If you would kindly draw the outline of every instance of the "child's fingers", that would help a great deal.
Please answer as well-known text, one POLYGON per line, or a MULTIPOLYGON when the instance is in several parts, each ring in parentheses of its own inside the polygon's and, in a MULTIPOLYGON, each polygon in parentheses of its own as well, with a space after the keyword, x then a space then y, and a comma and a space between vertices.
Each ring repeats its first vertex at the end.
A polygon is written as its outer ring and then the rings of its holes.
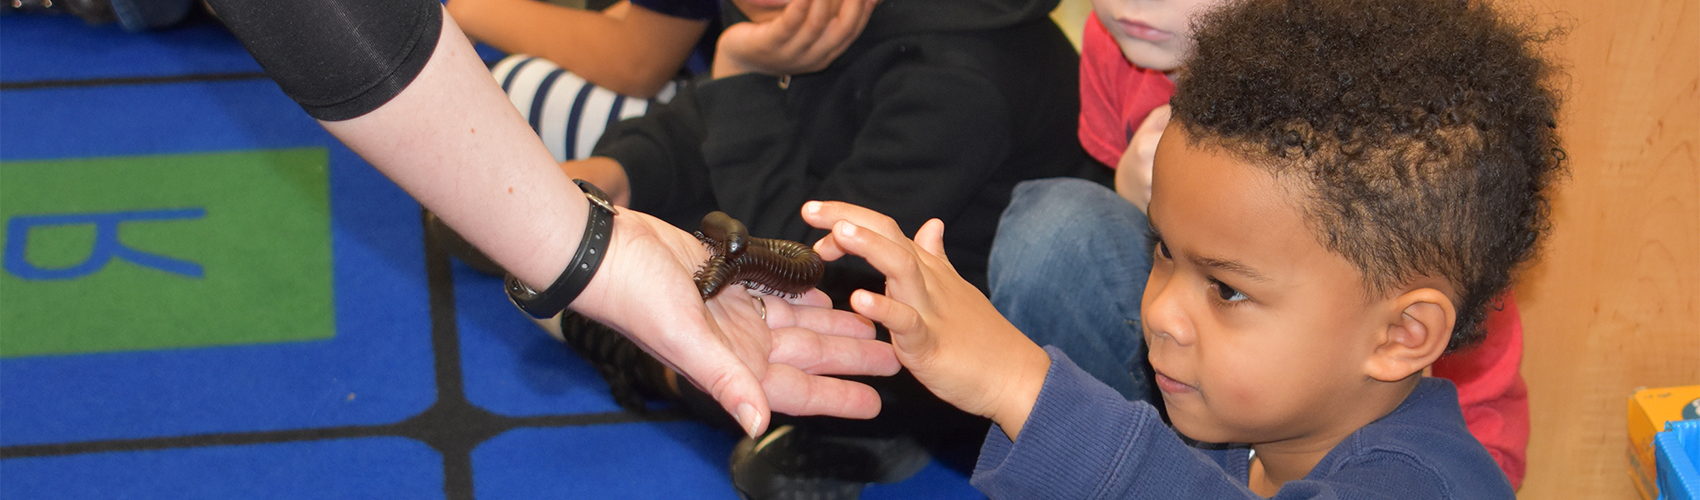
POLYGON ((772 331, 772 348, 769 359, 769 363, 793 366, 809 374, 824 375, 859 375, 888 376, 896 373, 901 367, 893 354, 891 344, 869 338, 861 339, 821 334, 801 328, 780 328, 772 331))
POLYGON ((812 4, 807 15, 802 24, 795 33, 785 41, 784 52, 794 58, 809 55, 809 50, 823 35, 832 19, 836 16, 839 9, 837 3, 841 0, 791 0, 795 2, 800 2, 812 4))
MULTIPOLYGON (((837 243, 833 235, 829 233, 814 244, 812 248, 823 260, 828 262, 835 261, 843 257, 847 253, 837 243)), ((830 227, 825 228, 830 230, 830 227)))
POLYGON ((779 19, 772 25, 776 35, 782 35, 788 38, 796 33, 804 24, 813 6, 813 2, 807 1, 791 1, 786 6, 779 19))
POLYGON ((915 297, 924 296, 924 289, 910 289, 911 285, 925 287, 921 260, 915 253, 909 240, 900 236, 894 240, 876 232, 856 225, 847 221, 839 221, 834 227, 831 236, 839 247, 848 253, 861 257, 886 277, 886 293, 900 297, 915 297))
POLYGON ((1138 130, 1140 132, 1150 132, 1161 133, 1167 126, 1172 114, 1172 109, 1171 105, 1165 104, 1153 109, 1142 122, 1138 130))
MULTIPOLYGON (((921 261, 914 248, 914 244, 906 237, 894 220, 887 216, 859 206, 840 202, 812 202, 805 204, 803 211, 805 220, 816 227, 831 227, 833 232, 815 246, 824 259, 831 260, 846 254, 853 254, 861 257, 887 277, 887 294, 901 289, 908 293, 894 293, 900 297, 923 297, 925 289, 905 288, 912 286, 925 287, 921 261)), ((942 241, 937 247, 942 253, 942 241)), ((938 230, 942 232, 942 222, 938 230)))
POLYGON ((845 220, 863 228, 867 228, 890 239, 906 239, 896 222, 888 216, 857 205, 834 201, 810 201, 803 206, 802 213, 804 220, 812 226, 821 229, 831 229, 836 221, 845 220))
POLYGON ((823 63, 828 64, 854 42, 865 27, 869 17, 868 12, 873 6, 865 0, 843 0, 836 15, 812 48, 811 59, 822 60, 823 63))
POLYGON ((917 246, 939 258, 948 261, 943 245, 944 223, 939 219, 934 218, 927 221, 915 234, 914 241, 917 246))
MULTIPOLYGON (((853 223, 860 222, 865 226, 876 223, 880 218, 890 222, 890 226, 900 235, 900 230, 896 230, 895 222, 882 214, 851 204, 840 202, 809 201, 802 207, 802 215, 805 222, 818 229, 832 229, 838 220, 849 220, 853 223)), ((835 261, 848 253, 837 241, 834 235, 829 234, 815 243, 813 249, 826 261, 835 261)))
POLYGON ((784 9, 779 16, 769 21, 760 23, 741 23, 727 27, 721 38, 720 42, 725 42, 729 39, 724 35, 748 26, 749 40, 746 44, 745 51, 757 51, 756 59, 764 59, 771 56, 773 52, 783 50, 802 28, 808 17, 813 2, 805 1, 792 1, 787 3, 784 9))
POLYGON ((901 338, 926 331, 926 325, 921 315, 912 307, 887 296, 863 290, 857 290, 851 296, 851 307, 858 313, 886 326, 893 334, 893 344, 898 346, 907 345, 901 338))

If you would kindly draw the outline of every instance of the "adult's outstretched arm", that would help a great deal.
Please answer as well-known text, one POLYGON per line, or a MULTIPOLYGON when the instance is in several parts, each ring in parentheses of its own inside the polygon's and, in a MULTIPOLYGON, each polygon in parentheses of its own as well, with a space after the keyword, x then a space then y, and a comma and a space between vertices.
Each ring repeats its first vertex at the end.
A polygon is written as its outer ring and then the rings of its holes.
MULTIPOLYGON (((589 210, 585 197, 564 173, 492 79, 457 26, 435 0, 331 0, 277 1, 213 0, 213 8, 279 85, 332 133, 505 268, 534 289, 544 289, 560 275, 577 248, 589 210)), ((857 317, 820 307, 823 299, 817 292, 788 302, 768 299, 765 321, 749 294, 724 293, 705 305, 698 296, 690 274, 708 252, 688 234, 639 212, 623 210, 615 218, 613 238, 600 269, 571 307, 626 334, 713 397, 754 436, 765 430, 769 411, 868 418, 878 412, 878 396, 871 388, 821 374, 892 374, 899 368, 888 346, 873 340, 871 325, 857 317)))

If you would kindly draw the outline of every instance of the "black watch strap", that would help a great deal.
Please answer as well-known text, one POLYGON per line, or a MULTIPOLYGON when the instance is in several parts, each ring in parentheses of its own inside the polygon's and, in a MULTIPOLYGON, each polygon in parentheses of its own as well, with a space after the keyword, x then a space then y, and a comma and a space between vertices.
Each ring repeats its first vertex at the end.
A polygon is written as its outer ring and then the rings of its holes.
POLYGON ((610 242, 616 210, 604 192, 589 182, 580 179, 574 181, 584 192, 590 204, 585 230, 573 259, 559 277, 546 290, 536 291, 509 273, 505 280, 505 289, 511 301, 519 308, 535 318, 543 319, 555 316, 572 303, 593 278, 606 254, 610 242))

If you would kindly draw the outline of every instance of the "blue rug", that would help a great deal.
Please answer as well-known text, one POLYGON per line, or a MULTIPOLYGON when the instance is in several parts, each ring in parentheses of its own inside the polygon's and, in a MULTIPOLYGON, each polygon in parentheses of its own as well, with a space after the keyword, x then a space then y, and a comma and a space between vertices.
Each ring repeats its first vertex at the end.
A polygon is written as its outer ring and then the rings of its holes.
MULTIPOLYGON (((10 15, 0 18, 0 211, 7 222, 5 272, 0 290, 0 497, 11 499, 106 498, 737 498, 726 476, 726 459, 737 438, 665 410, 643 415, 620 410, 593 369, 535 328, 503 299, 498 279, 477 273, 426 244, 416 202, 329 135, 279 91, 228 33, 207 20, 159 33, 133 34, 64 17, 10 15)), ((863 498, 980 498, 962 475, 935 463, 907 482, 869 487, 863 498)))

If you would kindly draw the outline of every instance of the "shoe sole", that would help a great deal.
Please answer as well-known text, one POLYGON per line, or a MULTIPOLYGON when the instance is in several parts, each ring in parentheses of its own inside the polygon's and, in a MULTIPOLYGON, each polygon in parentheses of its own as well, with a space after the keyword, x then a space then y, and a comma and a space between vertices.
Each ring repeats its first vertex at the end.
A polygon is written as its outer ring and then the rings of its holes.
POLYGON ((872 483, 894 483, 911 477, 931 461, 930 455, 912 439, 904 438, 893 439, 832 437, 805 437, 792 426, 783 426, 770 432, 759 440, 743 439, 731 454, 731 472, 735 489, 743 500, 853 500, 858 498, 865 485, 872 483), (846 468, 835 472, 823 472, 817 477, 795 477, 795 468, 804 467, 795 463, 782 465, 764 451, 778 445, 799 446, 785 442, 789 439, 814 439, 808 445, 818 446, 822 453, 840 453, 844 457, 835 463, 846 468))

